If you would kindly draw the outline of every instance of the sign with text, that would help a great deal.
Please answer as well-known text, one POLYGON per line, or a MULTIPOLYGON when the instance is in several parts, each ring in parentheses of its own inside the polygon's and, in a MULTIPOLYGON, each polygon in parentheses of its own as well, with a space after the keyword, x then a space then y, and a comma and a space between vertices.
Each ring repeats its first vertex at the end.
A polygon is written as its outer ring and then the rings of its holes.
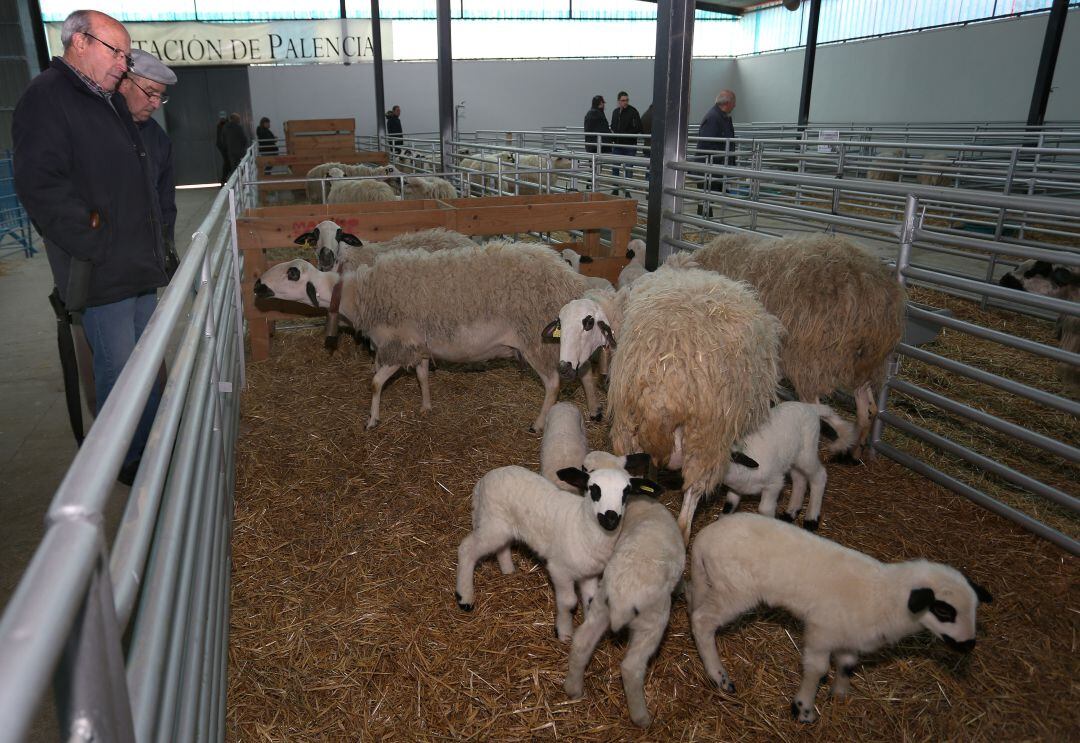
MULTIPOLYGON (((352 19, 332 19, 328 20, 278 21, 258 23, 208 23, 204 22, 130 23, 125 24, 132 38, 132 48, 148 51, 170 66, 331 63, 373 62, 370 20, 352 19)), ((47 23, 46 27, 50 52, 54 55, 62 55, 61 23, 47 23)), ((383 21, 381 25, 383 59, 392 59, 392 22, 383 21)))

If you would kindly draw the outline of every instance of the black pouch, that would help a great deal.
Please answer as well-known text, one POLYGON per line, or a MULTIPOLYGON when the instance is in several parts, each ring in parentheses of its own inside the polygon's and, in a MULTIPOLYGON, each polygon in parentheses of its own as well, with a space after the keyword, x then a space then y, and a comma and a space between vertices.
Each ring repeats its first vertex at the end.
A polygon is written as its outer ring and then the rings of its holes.
POLYGON ((166 240, 165 247, 165 268, 168 278, 171 280, 179 265, 180 259, 172 242, 166 240))

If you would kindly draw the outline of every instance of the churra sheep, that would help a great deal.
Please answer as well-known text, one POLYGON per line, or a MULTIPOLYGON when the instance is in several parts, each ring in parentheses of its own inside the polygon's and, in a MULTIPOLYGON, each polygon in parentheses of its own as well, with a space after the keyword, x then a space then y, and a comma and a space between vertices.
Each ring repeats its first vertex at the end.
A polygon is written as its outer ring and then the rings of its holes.
POLYGON ((577 493, 579 489, 559 479, 557 473, 564 468, 581 468, 588 453, 587 441, 583 418, 579 410, 575 405, 565 402, 557 402, 548 412, 545 424, 540 453, 540 474, 561 489, 571 492, 577 493))
POLYGON ((786 476, 790 475, 792 486, 787 508, 780 516, 783 520, 794 521, 801 510, 809 483, 810 501, 803 527, 814 532, 820 523, 823 496, 827 481, 827 473, 818 455, 820 434, 826 426, 835 439, 827 448, 831 454, 838 454, 850 448, 856 436, 854 427, 839 416, 828 406, 790 401, 781 403, 772 408, 764 424, 737 443, 738 456, 733 459, 724 476, 723 483, 728 488, 723 511, 729 513, 738 507, 741 494, 760 493, 759 513, 770 517, 776 515, 777 499, 784 486, 786 476))
POLYGON ((332 180, 327 200, 329 204, 387 201, 397 200, 398 197, 390 186, 381 180, 370 179, 350 181, 342 179, 346 176, 340 168, 331 168, 328 175, 332 180))
POLYGON ((779 345, 783 329, 746 284, 700 269, 676 270, 664 267, 639 279, 630 290, 619 292, 626 299, 620 331, 613 333, 618 347, 610 369, 607 418, 611 421, 611 440, 614 453, 648 452, 658 466, 682 470, 683 500, 678 522, 688 543, 697 502, 721 484, 735 440, 765 422, 779 382, 779 345))
POLYGON ((850 391, 856 399, 858 438, 855 457, 869 456, 868 440, 878 393, 885 380, 886 361, 899 342, 903 333, 906 292, 891 270, 876 257, 846 237, 822 234, 774 239, 750 234, 720 235, 691 256, 701 267, 752 285, 768 311, 779 319, 787 332, 781 350, 781 367, 800 401, 818 403, 821 397, 838 390, 850 391))
POLYGON ((599 577, 604 570, 622 528, 622 518, 627 498, 634 494, 659 492, 659 486, 643 478, 632 478, 624 470, 604 469, 589 473, 579 469, 565 468, 557 473, 560 479, 575 484, 587 497, 564 492, 540 475, 519 466, 506 466, 490 471, 479 480, 472 493, 472 530, 459 545, 455 599, 462 610, 471 611, 475 603, 474 584, 475 565, 479 559, 494 553, 502 572, 506 575, 515 571, 510 549, 513 542, 523 543, 544 559, 555 590, 557 610, 556 631, 560 641, 569 642, 573 633, 572 613, 577 604, 575 584, 580 588, 583 604, 588 607, 595 594, 599 577))
POLYGON ((394 250, 421 249, 430 252, 459 247, 471 247, 476 244, 467 236, 444 228, 438 228, 402 233, 381 242, 363 242, 349 233, 333 231, 342 229, 330 220, 321 223, 314 229, 297 237, 294 243, 311 246, 316 252, 317 264, 320 270, 326 271, 340 267, 340 271, 352 271, 362 265, 372 265, 378 256, 394 250), (330 235, 338 235, 335 240, 330 235))
POLYGON ((645 254, 646 246, 643 240, 635 239, 629 242, 625 256, 631 262, 620 271, 617 281, 617 289, 624 289, 646 273, 645 262, 645 254))
MULTIPOLYGON (((423 412, 431 408, 427 377, 429 361, 474 362, 517 355, 537 373, 545 387, 544 402, 530 430, 541 432, 548 409, 556 402, 559 388, 558 350, 540 341, 545 321, 565 302, 584 291, 584 282, 548 247, 538 244, 490 242, 484 245, 430 252, 419 250, 393 251, 350 273, 322 272, 302 259, 272 266, 255 284, 256 297, 279 298, 338 310, 351 326, 371 340, 376 349, 369 428, 378 424, 381 387, 401 368, 415 368, 421 389, 423 412), (331 307, 336 292, 340 306, 331 307)), ((595 414, 600 408, 591 374, 581 378, 590 412, 595 414)))
POLYGON ((631 719, 639 727, 648 727, 651 721, 644 694, 644 680, 648 662, 659 646, 668 624, 673 592, 680 581, 685 564, 685 549, 678 526, 666 506, 649 498, 633 497, 627 503, 622 531, 602 575, 596 595, 587 608, 584 621, 574 634, 564 689, 572 699, 582 696, 584 672, 597 644, 609 628, 615 633, 627 626, 630 638, 621 666, 622 681, 631 719))
POLYGON ((459 195, 456 188, 446 179, 430 176, 426 177, 412 176, 404 180, 404 190, 403 199, 456 199, 459 195))
POLYGON ((977 605, 993 601, 989 593, 949 566, 924 560, 887 564, 786 523, 755 514, 742 513, 725 516, 702 529, 695 540, 691 558, 691 589, 688 595, 691 629, 708 677, 724 691, 736 690, 717 652, 715 632, 759 604, 786 609, 804 624, 802 685, 791 703, 792 716, 800 722, 814 722, 818 716, 815 706, 817 688, 828 671, 831 656, 837 667, 831 695, 841 697, 847 695, 859 655, 869 653, 925 629, 955 650, 967 652, 975 646, 977 605))

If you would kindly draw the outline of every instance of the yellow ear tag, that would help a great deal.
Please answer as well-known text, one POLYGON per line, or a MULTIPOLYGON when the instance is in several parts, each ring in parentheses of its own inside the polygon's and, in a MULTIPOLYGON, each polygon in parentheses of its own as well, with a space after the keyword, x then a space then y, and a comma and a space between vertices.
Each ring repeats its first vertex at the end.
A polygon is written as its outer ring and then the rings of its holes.
POLYGON ((553 338, 561 338, 561 328, 557 328, 553 330, 552 334, 551 334, 553 338))
POLYGON ((640 490, 647 493, 651 493, 654 492, 654 489, 648 486, 640 486, 640 490))

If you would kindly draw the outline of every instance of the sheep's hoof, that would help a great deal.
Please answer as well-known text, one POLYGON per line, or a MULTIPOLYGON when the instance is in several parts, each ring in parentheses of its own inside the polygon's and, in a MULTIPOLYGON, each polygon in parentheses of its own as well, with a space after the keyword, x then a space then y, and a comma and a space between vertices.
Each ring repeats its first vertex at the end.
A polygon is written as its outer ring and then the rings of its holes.
POLYGON ((793 523, 794 519, 794 515, 786 512, 782 512, 777 514, 776 518, 787 523, 793 523))
POLYGON ((647 712, 643 715, 631 715, 632 722, 638 727, 644 729, 649 727, 651 723, 651 717, 647 712))
POLYGON ((594 414, 590 416, 590 419, 595 422, 601 422, 604 416, 602 408, 594 414))
POLYGON ((377 427, 379 423, 379 419, 369 419, 365 427, 365 430, 371 430, 377 427))
POLYGON ((568 679, 564 682, 564 690, 569 699, 580 699, 583 695, 583 684, 580 682, 575 682, 568 679))
POLYGON ((534 434, 539 433, 534 425, 530 425, 529 429, 528 430, 529 433, 534 434))
POLYGON ((455 598, 458 605, 461 610, 468 612, 473 610, 473 604, 469 603, 464 603, 459 593, 455 591, 455 598))
POLYGON ((736 688, 732 681, 725 675, 722 675, 717 684, 720 689, 721 690, 728 693, 736 693, 736 688))
POLYGON ((734 511, 735 507, 733 503, 729 502, 725 502, 722 508, 722 514, 728 514, 734 511))
POLYGON ((840 464, 850 466, 857 466, 863 464, 863 461, 859 458, 855 456, 850 451, 846 451, 834 455, 830 460, 830 463, 840 464))
POLYGON ((804 519, 803 526, 804 529, 811 532, 817 532, 820 523, 818 519, 804 519))

